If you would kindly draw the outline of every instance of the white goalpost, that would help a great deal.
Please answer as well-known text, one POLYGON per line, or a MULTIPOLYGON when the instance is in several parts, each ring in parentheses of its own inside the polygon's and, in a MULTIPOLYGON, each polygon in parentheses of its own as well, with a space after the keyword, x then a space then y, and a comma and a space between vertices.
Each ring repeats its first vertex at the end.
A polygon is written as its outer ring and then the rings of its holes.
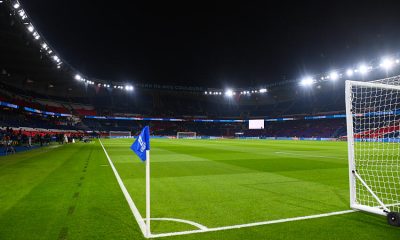
POLYGON ((131 132, 129 131, 110 131, 109 133, 109 137, 112 138, 130 138, 131 136, 131 132))
POLYGON ((175 138, 180 139, 196 139, 196 132, 177 132, 177 137, 175 138))
POLYGON ((350 204, 352 208, 376 214, 387 216, 388 223, 395 226, 400 226, 400 107, 400 76, 369 82, 346 81, 346 111, 348 146, 349 173, 350 189, 350 204))

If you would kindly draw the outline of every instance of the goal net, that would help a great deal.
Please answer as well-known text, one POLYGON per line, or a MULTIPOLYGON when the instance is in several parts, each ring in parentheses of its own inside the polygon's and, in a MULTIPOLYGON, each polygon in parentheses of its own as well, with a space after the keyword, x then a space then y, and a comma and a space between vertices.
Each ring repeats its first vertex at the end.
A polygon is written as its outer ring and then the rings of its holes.
POLYGON ((131 136, 131 132, 129 131, 110 131, 109 133, 109 137, 112 138, 130 138, 131 136))
POLYGON ((400 76, 369 82, 364 82, 346 81, 346 107, 349 162, 350 188, 350 199, 351 207, 373 213, 384 215, 395 212, 400 212, 400 76))
POLYGON ((196 139, 196 132, 177 132, 177 139, 196 139))

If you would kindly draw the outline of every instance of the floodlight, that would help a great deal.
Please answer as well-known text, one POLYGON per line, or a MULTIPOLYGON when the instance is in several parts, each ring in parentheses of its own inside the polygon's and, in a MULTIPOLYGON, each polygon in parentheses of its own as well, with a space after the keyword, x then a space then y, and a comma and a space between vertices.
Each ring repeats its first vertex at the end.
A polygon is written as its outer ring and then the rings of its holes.
POLYGON ((234 93, 233 93, 232 89, 227 89, 225 92, 225 96, 232 97, 234 93))
POLYGON ((18 9, 20 6, 21 5, 17 2, 13 5, 14 9, 18 9))
POLYGON ((34 31, 34 27, 30 24, 27 28, 29 32, 33 32, 34 31))
POLYGON ((43 49, 47 50, 48 49, 48 45, 46 43, 42 43, 42 45, 41 45, 43 49))
POLYGON ((353 69, 347 69, 346 73, 348 77, 351 77, 354 73, 353 69))
POLYGON ((40 34, 39 36, 38 32, 35 32, 33 33, 34 39, 38 40, 40 38, 40 34))
POLYGON ((205 95, 207 95, 207 91, 205 91, 205 95))
POLYGON ((368 71, 368 66, 362 64, 362 65, 359 66, 359 69, 358 69, 361 74, 366 74, 368 71))
POLYGON ((82 78, 79 74, 76 74, 75 77, 75 79, 79 81, 83 79, 82 78))
POLYGON ((380 67, 385 68, 383 69, 388 70, 393 67, 394 61, 392 59, 388 58, 384 58, 380 64, 380 67))
POLYGON ((267 89, 263 88, 258 91, 261 93, 266 93, 267 91, 267 89))
POLYGON ((126 85, 125 88, 125 90, 130 91, 134 90, 133 89, 133 86, 129 85, 126 85))
POLYGON ((395 60, 395 61, 397 64, 400 63, 400 60, 398 59, 395 60))
POLYGON ((300 85, 305 86, 309 86, 313 84, 314 82, 313 78, 309 77, 306 77, 302 79, 300 83, 300 85))
POLYGON ((330 73, 329 76, 331 80, 335 81, 339 78, 339 74, 335 71, 334 71, 330 73))

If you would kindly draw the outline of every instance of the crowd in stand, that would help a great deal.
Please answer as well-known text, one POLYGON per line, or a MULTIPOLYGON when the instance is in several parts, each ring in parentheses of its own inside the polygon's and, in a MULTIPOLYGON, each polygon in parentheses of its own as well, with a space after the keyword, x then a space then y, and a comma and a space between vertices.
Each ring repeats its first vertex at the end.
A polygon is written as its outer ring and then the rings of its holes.
POLYGON ((35 146, 40 147, 48 145, 52 142, 58 142, 59 144, 72 143, 75 139, 79 140, 83 140, 83 135, 79 133, 75 133, 73 134, 41 132, 39 131, 31 132, 23 131, 22 129, 16 130, 10 127, 4 127, 0 129, 0 148, 1 149, 0 155, 5 155, 14 153, 18 151, 18 149, 29 149, 35 146))

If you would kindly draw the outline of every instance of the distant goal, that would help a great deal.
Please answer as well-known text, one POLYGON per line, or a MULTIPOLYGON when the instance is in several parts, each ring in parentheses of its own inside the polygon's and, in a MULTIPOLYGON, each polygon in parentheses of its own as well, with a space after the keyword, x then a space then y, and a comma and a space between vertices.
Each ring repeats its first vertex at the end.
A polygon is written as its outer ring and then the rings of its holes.
POLYGON ((389 224, 396 226, 400 226, 400 76, 369 82, 346 81, 346 109, 349 164, 350 188, 350 203, 352 208, 386 216, 389 224))
POLYGON ((177 137, 175 138, 180 139, 196 139, 197 135, 196 136, 196 132, 177 132, 177 137))
POLYGON ((109 137, 112 138, 130 138, 131 136, 131 132, 129 131, 110 131, 109 133, 109 137))

